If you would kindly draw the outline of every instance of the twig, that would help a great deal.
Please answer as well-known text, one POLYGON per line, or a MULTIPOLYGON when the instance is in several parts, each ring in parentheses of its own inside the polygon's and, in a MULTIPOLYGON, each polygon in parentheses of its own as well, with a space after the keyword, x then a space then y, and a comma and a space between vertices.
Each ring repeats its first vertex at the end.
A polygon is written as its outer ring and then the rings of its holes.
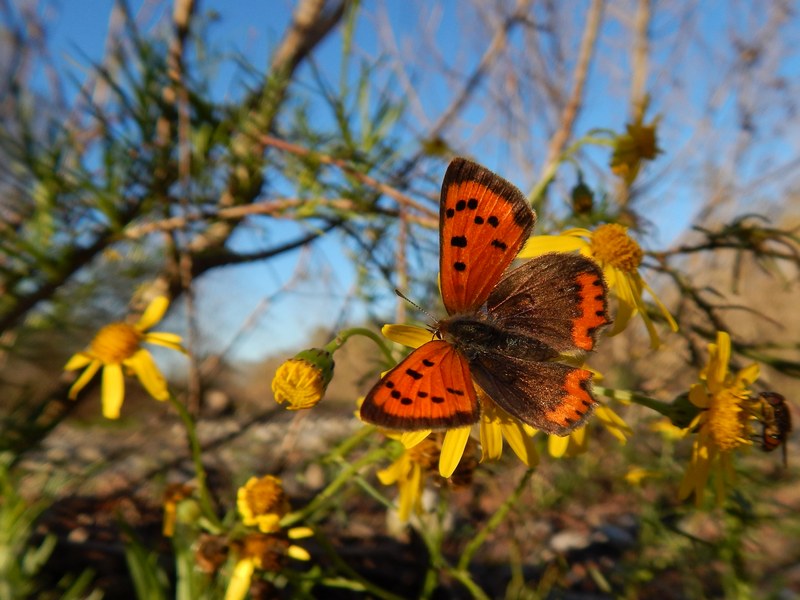
POLYGON ((539 178, 539 182, 531 193, 530 197, 533 203, 538 203, 548 185, 554 178, 562 155, 572 133, 575 121, 580 110, 589 68, 601 22, 604 5, 604 0, 593 0, 588 13, 574 74, 574 80, 572 92, 563 110, 559 127, 551 139, 547 156, 539 178))
POLYGON ((321 163, 336 166, 361 182, 392 198, 399 203, 410 207, 431 218, 437 218, 436 212, 419 203, 400 191, 370 176, 360 172, 344 160, 337 159, 308 149, 296 144, 268 135, 263 135, 260 139, 265 146, 269 146, 301 156, 312 156, 321 163))

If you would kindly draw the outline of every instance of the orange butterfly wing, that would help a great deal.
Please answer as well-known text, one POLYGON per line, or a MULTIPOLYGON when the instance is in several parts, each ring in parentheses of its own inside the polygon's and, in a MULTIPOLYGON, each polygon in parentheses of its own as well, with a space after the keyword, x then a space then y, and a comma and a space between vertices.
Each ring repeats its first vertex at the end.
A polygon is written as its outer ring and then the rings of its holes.
POLYGON ((592 413, 597 403, 590 391, 592 372, 560 363, 531 361, 512 356, 487 353, 477 358, 472 365, 476 382, 494 402, 512 416, 546 433, 564 436, 583 424, 592 413))
POLYGON ((482 166, 462 158, 456 158, 450 164, 443 180, 440 203, 440 270, 442 298, 448 314, 475 312, 485 301, 530 234, 535 222, 535 216, 523 194, 513 185, 482 166))
POLYGON ((360 410, 362 420, 385 428, 405 431, 453 428, 469 425, 478 422, 480 411, 468 364, 465 358, 449 343, 439 340, 433 340, 420 346, 384 376, 367 395, 360 410))

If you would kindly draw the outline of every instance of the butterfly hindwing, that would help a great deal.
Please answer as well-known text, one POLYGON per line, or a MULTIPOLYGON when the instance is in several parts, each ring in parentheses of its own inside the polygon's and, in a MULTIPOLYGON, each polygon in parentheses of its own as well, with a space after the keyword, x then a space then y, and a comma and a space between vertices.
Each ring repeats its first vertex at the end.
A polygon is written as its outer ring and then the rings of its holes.
POLYGON ((590 385, 592 375, 590 371, 555 362, 539 362, 498 354, 488 353, 477 357, 470 364, 475 381, 496 404, 512 416, 548 434, 565 435, 582 424, 592 413, 597 402, 592 395, 590 385))
POLYGON ((427 429, 454 428, 469 425, 478 421, 480 412, 467 361, 449 343, 439 340, 433 340, 420 346, 384 376, 366 396, 360 411, 362 420, 389 429, 408 431, 427 429))
POLYGON ((490 294, 487 304, 488 313, 499 326, 511 332, 516 332, 521 336, 536 338, 559 353, 583 353, 593 350, 600 330, 610 323, 607 302, 607 287, 600 267, 592 260, 576 254, 552 253, 533 258, 507 275, 490 294))
POLYGON ((523 194, 513 185, 482 166, 462 158, 456 158, 450 164, 443 180, 440 204, 440 270, 442 298, 448 314, 474 312, 483 304, 530 234, 535 222, 535 216, 523 194))

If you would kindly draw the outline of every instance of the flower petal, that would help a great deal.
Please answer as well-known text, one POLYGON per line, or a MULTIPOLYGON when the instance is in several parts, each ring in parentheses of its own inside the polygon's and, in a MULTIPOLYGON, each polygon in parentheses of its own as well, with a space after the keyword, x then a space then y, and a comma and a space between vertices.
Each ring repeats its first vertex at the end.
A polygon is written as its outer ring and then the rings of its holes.
POLYGON ((613 290, 614 294, 617 298, 617 311, 614 315, 614 323, 609 331, 607 335, 612 336, 616 335, 625 329, 633 316, 637 312, 636 300, 627 277, 617 272, 616 269, 606 269, 605 271, 609 289, 613 290))
POLYGON ((583 426, 571 432, 567 439, 569 441, 566 454, 569 457, 574 457, 584 453, 588 450, 588 442, 587 427, 583 426))
POLYGON ((571 252, 582 249, 588 243, 578 236, 568 235, 566 233, 559 235, 543 235, 533 236, 528 239, 523 248, 518 254, 518 258, 532 258, 550 252, 571 252))
POLYGON ((245 558, 238 560, 235 566, 226 591, 224 600, 244 600, 249 591, 252 577, 254 570, 254 561, 250 558, 245 558))
POLYGON ((381 483, 388 486, 398 481, 405 474, 409 461, 404 457, 402 457, 394 462, 387 468, 377 471, 376 475, 381 483))
POLYGON ((672 331, 676 333, 679 329, 679 326, 667 308, 661 301, 647 282, 643 279, 641 279, 642 286, 646 289, 667 321, 672 331))
POLYGON ((101 361, 97 360, 93 360, 86 369, 71 386, 68 397, 72 400, 75 400, 78 394, 93 377, 101 366, 101 361))
POLYGON ((696 383, 691 385, 689 392, 689 398, 690 402, 699 408, 703 409, 707 409, 711 403, 711 398, 707 392, 704 385, 699 383, 696 383))
POLYGON ((720 330, 717 334, 716 352, 711 352, 712 356, 709 361, 709 371, 708 375, 709 381, 709 386, 713 391, 717 391, 711 386, 711 381, 721 384, 725 382, 730 358, 731 348, 730 337, 728 333, 720 330))
POLYGON ((309 561, 311 557, 310 553, 302 547, 294 545, 291 545, 287 550, 287 555, 292 558, 296 560, 309 561))
POLYGON ((108 364, 104 366, 102 376, 102 411, 105 418, 112 419, 117 419, 120 415, 120 411, 124 398, 124 381, 121 364, 108 364))
POLYGON ((158 296, 152 300, 135 326, 140 331, 145 331, 161 320, 169 307, 169 299, 165 296, 158 296))
POLYGON ((633 431, 618 414, 609 407, 605 405, 599 405, 595 412, 595 416, 618 441, 622 444, 627 443, 627 438, 633 435, 633 431))
POLYGON ((488 418, 485 410, 483 415, 481 415, 480 428, 480 435, 482 455, 481 462, 489 460, 497 460, 502 456, 503 438, 501 428, 499 421, 488 418))
POLYGON ((404 432, 399 435, 398 441, 407 449, 412 448, 426 439, 430 434, 432 430, 419 430, 421 431, 404 432))
POLYGON ((289 539, 301 539, 311 537, 314 535, 314 530, 310 527, 295 527, 287 530, 287 535, 289 539))
POLYGON ((186 354, 187 350, 181 345, 182 337, 176 334, 164 332, 152 332, 145 334, 143 341, 154 344, 163 346, 177 351, 186 354))
POLYGON ((140 382, 150 395, 157 400, 164 401, 169 398, 169 394, 166 380, 158 369, 149 352, 143 349, 139 349, 131 358, 124 361, 124 364, 132 369, 136 374, 140 382))
POLYGON ((408 325, 385 324, 381 330, 383 335, 389 339, 397 343, 414 348, 416 348, 427 342, 432 340, 432 334, 427 330, 420 327, 408 325))
POLYGON ((62 368, 67 371, 76 370, 86 366, 90 364, 94 359, 90 356, 83 352, 79 352, 74 355, 69 359, 67 364, 62 368))
POLYGON ((539 461, 539 457, 532 436, 527 433, 520 423, 511 422, 500 426, 503 435, 511 448, 520 460, 529 467, 533 467, 537 465, 539 461))
POLYGON ((403 522, 407 522, 412 512, 418 505, 421 497, 422 489, 422 470, 419 464, 412 462, 410 472, 406 480, 401 482, 399 487, 398 510, 398 518, 403 522))
POLYGON ((553 435, 548 435, 548 453, 555 458, 560 458, 565 454, 569 444, 569 436, 564 437, 553 435))
POLYGON ((760 367, 756 362, 738 371, 736 378, 739 383, 744 386, 749 386, 757 380, 760 372, 760 367))
POLYGON ((460 462, 470 435, 471 427, 463 427, 455 429, 451 429, 446 432, 441 451, 439 463, 439 471, 441 476, 447 478, 451 476, 460 462))

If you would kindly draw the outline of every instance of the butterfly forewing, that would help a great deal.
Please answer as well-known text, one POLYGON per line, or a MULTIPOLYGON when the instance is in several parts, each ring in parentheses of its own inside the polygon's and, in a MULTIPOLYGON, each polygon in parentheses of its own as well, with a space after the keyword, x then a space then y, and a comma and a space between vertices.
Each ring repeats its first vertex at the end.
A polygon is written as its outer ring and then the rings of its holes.
POLYGON ((513 185, 480 165, 457 157, 451 162, 443 181, 440 204, 440 270, 442 298, 448 314, 474 312, 483 304, 530 234, 535 222, 535 216, 523 194, 513 185))
POLYGON ((601 269, 594 261, 580 255, 559 253, 543 255, 532 259, 508 274, 490 294, 487 304, 489 314, 498 326, 521 335, 535 338, 560 353, 581 353, 591 351, 594 347, 600 330, 610 322, 607 310, 607 289, 601 269))
POLYGON ((548 434, 565 435, 582 424, 592 412, 596 403, 590 391, 592 372, 560 363, 531 361, 499 354, 489 354, 481 356, 471 362, 472 373, 476 382, 498 406, 517 419, 548 434))
POLYGON ((440 340, 433 340, 419 347, 384 376, 370 391, 363 402, 360 413, 362 420, 386 428, 406 431, 449 428, 464 426, 477 422, 480 412, 467 361, 449 344, 440 340))

